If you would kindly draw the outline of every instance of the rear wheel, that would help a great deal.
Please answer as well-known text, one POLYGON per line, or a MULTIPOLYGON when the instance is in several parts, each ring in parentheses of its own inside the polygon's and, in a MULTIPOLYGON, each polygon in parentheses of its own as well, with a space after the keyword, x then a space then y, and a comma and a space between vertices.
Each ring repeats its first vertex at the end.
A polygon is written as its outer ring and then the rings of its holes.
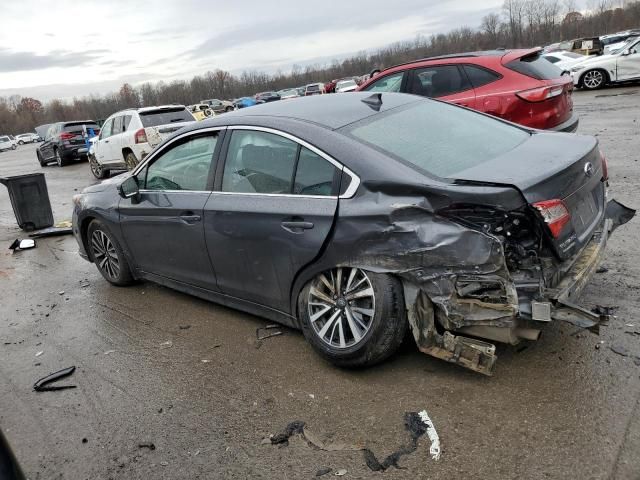
POLYGON ((108 173, 108 170, 104 169, 103 165, 99 163, 94 155, 90 153, 89 158, 89 163, 90 169, 95 178, 102 179, 106 177, 108 173))
POLYGON ((22 140, 21 140, 17 143, 20 145, 24 145, 25 142, 22 140))
POLYGON ((133 283, 133 277, 128 263, 121 247, 116 239, 103 223, 98 220, 93 220, 90 224, 87 231, 88 247, 91 253, 91 258, 104 278, 109 282, 117 286, 125 286, 133 283))
POLYGON ((591 90, 595 90, 603 87, 606 83, 606 74, 601 70, 594 69, 596 70, 590 70, 585 73, 582 78, 582 86, 586 89, 591 90))
POLYGON ((298 309, 304 335, 318 353, 333 364, 343 367, 360 367, 373 365, 382 361, 394 353, 400 346, 407 331, 407 323, 401 284, 396 278, 386 274, 376 274, 356 268, 340 267, 318 274, 301 292, 298 303, 298 309))
POLYGON ((129 171, 133 170, 136 166, 137 166, 138 162, 135 156, 132 152, 127 152, 125 156, 125 163, 129 171))

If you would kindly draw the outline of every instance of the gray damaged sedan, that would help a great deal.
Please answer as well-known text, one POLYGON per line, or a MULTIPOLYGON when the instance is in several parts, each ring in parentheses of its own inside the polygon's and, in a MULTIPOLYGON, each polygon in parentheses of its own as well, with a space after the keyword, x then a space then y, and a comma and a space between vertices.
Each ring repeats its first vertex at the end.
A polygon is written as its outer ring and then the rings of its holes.
POLYGON ((564 321, 595 330, 603 319, 574 303, 600 262, 610 233, 636 213, 607 197, 607 166, 594 137, 529 130, 456 106, 409 95, 357 93, 346 96, 319 96, 258 106, 187 126, 156 148, 133 172, 87 188, 74 198, 73 230, 82 256, 95 263, 105 279, 115 285, 127 285, 136 280, 148 280, 300 329, 316 351, 334 364, 347 367, 372 365, 392 355, 410 329, 421 352, 490 375, 496 362, 495 342, 511 344, 536 339, 548 322, 564 321))

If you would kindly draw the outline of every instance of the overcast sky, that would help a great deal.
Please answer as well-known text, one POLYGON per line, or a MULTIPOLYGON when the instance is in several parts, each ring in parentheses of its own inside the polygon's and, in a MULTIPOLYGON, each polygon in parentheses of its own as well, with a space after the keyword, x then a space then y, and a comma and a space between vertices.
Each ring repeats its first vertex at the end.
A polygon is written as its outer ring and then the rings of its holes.
POLYGON ((353 0, 340 2, 287 0, 268 2, 253 0, 226 1, 214 0, 126 0, 57 0, 53 2, 38 0, 3 1, 0 34, 0 96, 17 94, 45 100, 104 93, 115 90, 124 82, 138 84, 142 82, 186 78, 219 68, 235 72, 246 70, 289 70, 293 64, 323 63, 363 50, 373 49, 398 41, 445 31, 464 25, 478 26, 483 15, 500 9, 503 0, 353 0))

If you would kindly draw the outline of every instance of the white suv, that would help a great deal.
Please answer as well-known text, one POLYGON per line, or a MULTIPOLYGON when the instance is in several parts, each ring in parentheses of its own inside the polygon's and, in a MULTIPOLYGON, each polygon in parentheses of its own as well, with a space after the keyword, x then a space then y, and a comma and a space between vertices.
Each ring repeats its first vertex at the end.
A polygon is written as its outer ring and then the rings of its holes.
POLYGON ((154 147, 167 137, 185 125, 195 121, 194 117, 184 105, 168 105, 167 106, 149 107, 125 110, 115 113, 106 120, 102 126, 99 137, 92 142, 89 158, 90 169, 95 177, 101 179, 108 175, 110 170, 132 169, 151 152, 154 147))
POLYGON ((13 149, 14 151, 17 147, 16 140, 12 140, 10 136, 4 135, 5 136, 0 136, 0 151, 5 150, 13 149))

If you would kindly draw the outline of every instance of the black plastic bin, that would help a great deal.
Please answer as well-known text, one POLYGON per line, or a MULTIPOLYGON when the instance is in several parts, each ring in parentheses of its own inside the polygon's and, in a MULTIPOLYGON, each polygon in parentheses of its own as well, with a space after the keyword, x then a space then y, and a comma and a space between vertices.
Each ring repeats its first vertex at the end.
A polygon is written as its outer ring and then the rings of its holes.
POLYGON ((7 188, 15 216, 19 227, 28 231, 44 228, 51 227, 54 222, 44 173, 34 173, 0 178, 0 183, 4 184, 7 188))

